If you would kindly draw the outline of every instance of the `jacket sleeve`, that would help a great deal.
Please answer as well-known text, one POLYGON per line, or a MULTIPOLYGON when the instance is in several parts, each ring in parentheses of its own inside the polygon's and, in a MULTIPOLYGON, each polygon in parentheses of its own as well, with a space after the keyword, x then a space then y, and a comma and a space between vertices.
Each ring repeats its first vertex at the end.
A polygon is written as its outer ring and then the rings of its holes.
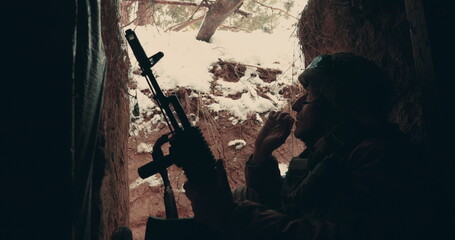
MULTIPOLYGON (((309 218, 305 216, 300 216, 293 218, 258 203, 247 201, 238 203, 231 217, 229 226, 232 235, 236 235, 234 239, 259 239, 263 240, 282 239, 315 239, 319 240, 326 239, 384 239, 384 230, 393 228, 388 222, 392 216, 385 206, 385 202, 376 197, 383 195, 385 173, 381 163, 384 157, 384 149, 374 144, 362 144, 353 151, 346 163, 344 173, 344 179, 334 179, 330 181, 340 182, 340 189, 324 193, 324 189, 314 188, 305 189, 318 196, 322 192, 325 200, 319 207, 323 208, 324 214, 322 218, 309 218)), ((272 184, 278 184, 278 169, 276 161, 268 166, 247 166, 247 183, 251 186, 268 194, 272 194, 271 190, 266 188, 272 184), (275 171, 275 178, 265 177, 271 175, 275 171)), ((302 206, 306 204, 305 199, 296 199, 295 204, 302 206)), ((301 188, 309 187, 302 183, 301 188)))
POLYGON ((270 203, 273 205, 280 204, 281 200, 282 179, 278 165, 277 160, 273 157, 267 161, 263 164, 253 164, 251 160, 253 155, 252 154, 246 163, 245 170, 246 185, 250 188, 254 189, 258 194, 263 201, 264 202, 270 203))
POLYGON ((288 240, 298 239, 302 240, 309 239, 325 240, 334 239, 333 236, 339 236, 341 231, 333 224, 326 222, 311 222, 303 218, 297 219, 292 219, 288 216, 277 211, 272 210, 261 204, 249 201, 243 201, 245 202, 238 203, 230 221, 229 227, 230 226, 229 232, 231 239, 252 240, 250 239, 271 240, 285 239, 288 240))

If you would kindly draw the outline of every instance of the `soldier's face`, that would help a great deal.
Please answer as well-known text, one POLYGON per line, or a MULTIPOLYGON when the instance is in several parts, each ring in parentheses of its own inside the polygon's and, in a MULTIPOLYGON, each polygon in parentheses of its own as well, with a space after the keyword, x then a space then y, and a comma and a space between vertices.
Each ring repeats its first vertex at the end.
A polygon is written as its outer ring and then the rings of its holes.
POLYGON ((325 127, 326 119, 324 118, 325 112, 325 105, 323 101, 321 101, 322 97, 320 93, 319 93, 306 83, 301 81, 301 82, 305 89, 305 91, 301 97, 292 105, 292 109, 297 112, 296 116, 294 136, 297 138, 302 140, 308 146, 312 146, 324 133, 326 126, 325 127))

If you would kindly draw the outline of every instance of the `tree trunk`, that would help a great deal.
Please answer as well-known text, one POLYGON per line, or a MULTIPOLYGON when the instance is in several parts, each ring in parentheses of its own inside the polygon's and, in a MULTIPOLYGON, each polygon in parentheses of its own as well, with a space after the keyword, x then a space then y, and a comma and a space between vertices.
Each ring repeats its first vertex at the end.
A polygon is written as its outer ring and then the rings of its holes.
POLYGON ((244 0, 217 0, 209 9, 207 13, 196 38, 197 40, 201 40, 209 43, 210 38, 212 37, 216 30, 222 23, 225 19, 233 14, 242 4, 244 0))
POLYGON ((117 13, 119 9, 118 0, 103 0, 101 3, 101 11, 102 17, 101 24, 102 36, 107 62, 107 68, 104 88, 103 103, 101 111, 101 116, 97 151, 94 156, 93 185, 92 221, 94 222, 92 230, 93 235, 91 239, 102 240, 110 240, 111 236, 115 229, 125 226, 129 226, 129 214, 130 210, 129 197, 128 168, 128 133, 130 117, 129 112, 129 99, 127 86, 129 82, 128 69, 130 64, 127 55, 127 51, 121 46, 124 39, 124 35, 118 24, 120 17, 117 13))

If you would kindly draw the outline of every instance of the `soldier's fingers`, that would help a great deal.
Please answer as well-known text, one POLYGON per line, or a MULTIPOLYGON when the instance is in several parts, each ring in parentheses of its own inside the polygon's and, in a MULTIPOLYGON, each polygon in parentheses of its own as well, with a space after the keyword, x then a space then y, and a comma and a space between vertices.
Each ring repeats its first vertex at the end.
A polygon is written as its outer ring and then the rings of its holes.
POLYGON ((268 119, 271 119, 276 112, 274 111, 270 111, 268 117, 268 119))
POLYGON ((266 120, 266 125, 267 125, 271 126, 275 124, 276 118, 277 113, 273 111, 269 114, 267 121, 266 120))
POLYGON ((285 128, 285 133, 288 134, 291 130, 294 123, 294 119, 291 117, 287 117, 282 120, 283 126, 284 130, 285 128))
POLYGON ((283 118, 283 122, 287 123, 288 124, 293 124, 294 122, 294 118, 290 115, 289 114, 287 115, 283 118))
POLYGON ((278 122, 279 121, 283 119, 290 114, 285 112, 280 112, 277 117, 278 122))
POLYGON ((278 117, 278 115, 279 117, 282 112, 280 111, 276 111, 278 112, 275 112, 274 118, 277 119, 278 117))

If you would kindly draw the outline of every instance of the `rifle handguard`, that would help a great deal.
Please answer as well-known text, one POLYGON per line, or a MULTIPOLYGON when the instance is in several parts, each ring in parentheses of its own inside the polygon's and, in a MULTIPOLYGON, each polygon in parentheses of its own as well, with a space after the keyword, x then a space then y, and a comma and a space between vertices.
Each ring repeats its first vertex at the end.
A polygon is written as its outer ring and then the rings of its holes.
POLYGON ((177 166, 182 167, 189 181, 195 184, 205 186, 215 184, 216 178, 215 159, 203 135, 198 127, 191 127, 175 136, 170 142, 171 146, 170 150, 172 159, 177 166))

